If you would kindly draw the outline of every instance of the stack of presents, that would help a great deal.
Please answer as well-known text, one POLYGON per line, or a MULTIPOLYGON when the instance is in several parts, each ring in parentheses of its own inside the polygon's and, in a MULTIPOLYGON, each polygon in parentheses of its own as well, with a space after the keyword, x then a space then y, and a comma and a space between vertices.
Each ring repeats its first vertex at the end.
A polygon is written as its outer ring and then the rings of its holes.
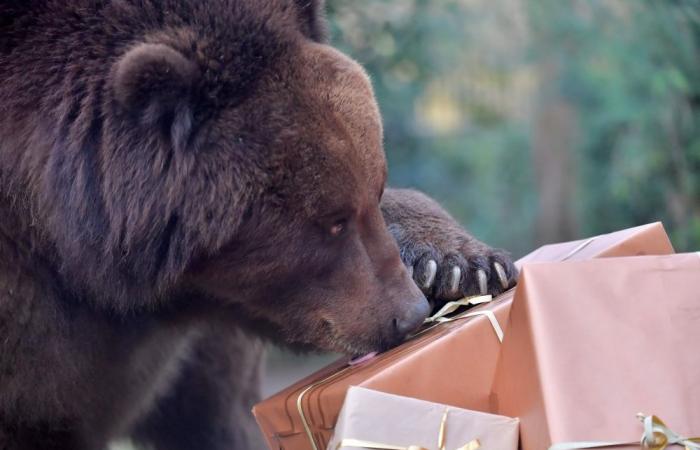
POLYGON ((449 304, 431 318, 425 329, 400 346, 358 365, 341 360, 258 404, 253 411, 271 450, 395 449, 400 450, 485 450, 666 449, 700 449, 700 408, 700 253, 675 254, 662 225, 657 223, 574 242, 545 246, 519 260, 520 277, 517 287, 497 297, 481 296, 449 304))

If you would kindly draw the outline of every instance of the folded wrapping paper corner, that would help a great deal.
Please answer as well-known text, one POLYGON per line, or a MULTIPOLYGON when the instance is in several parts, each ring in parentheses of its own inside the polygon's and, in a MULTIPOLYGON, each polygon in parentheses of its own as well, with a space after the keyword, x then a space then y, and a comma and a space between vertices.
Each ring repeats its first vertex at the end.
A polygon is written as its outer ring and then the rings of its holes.
POLYGON ((332 450, 368 449, 373 450, 471 450, 484 449, 515 450, 518 442, 518 420, 500 416, 457 408, 407 397, 399 396, 352 386, 348 391, 345 403, 342 408, 335 431, 328 448, 332 450))
POLYGON ((678 434, 673 431, 659 418, 653 415, 649 416, 639 413, 636 417, 643 423, 644 431, 640 441, 582 441, 559 443, 552 445, 548 450, 572 450, 595 449, 633 445, 639 443, 641 448, 651 450, 664 450, 668 447, 674 445, 682 446, 687 450, 700 449, 700 437, 685 437, 678 434))
POLYGON ((597 258, 628 256, 655 255, 674 254, 674 249, 661 221, 648 224, 596 236, 587 239, 558 244, 545 245, 525 256, 516 262, 517 268, 522 268, 524 264, 532 262, 581 260, 597 258))

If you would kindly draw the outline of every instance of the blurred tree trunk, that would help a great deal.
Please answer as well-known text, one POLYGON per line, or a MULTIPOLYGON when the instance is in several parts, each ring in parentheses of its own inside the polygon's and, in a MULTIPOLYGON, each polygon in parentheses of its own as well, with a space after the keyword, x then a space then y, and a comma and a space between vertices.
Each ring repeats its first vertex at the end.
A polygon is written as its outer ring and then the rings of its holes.
POLYGON ((664 124, 668 145, 668 154, 670 158, 670 171, 669 178, 672 187, 667 190, 666 195, 667 207, 671 217, 673 228, 682 231, 675 233, 676 240, 675 244, 681 248, 691 248, 693 241, 692 231, 694 224, 700 223, 700 198, 697 197, 694 185, 695 168, 690 156, 692 142, 689 136, 694 132, 689 129, 695 122, 692 116, 692 109, 683 103, 690 105, 690 99, 679 99, 664 119, 664 124), (683 130, 682 124, 686 124, 687 129, 683 130))
POLYGON ((570 240, 578 237, 578 226, 575 205, 575 196, 577 181, 577 172, 573 154, 577 127, 576 112, 573 107, 558 91, 556 82, 559 74, 559 69, 556 63, 550 61, 544 63, 541 69, 541 81, 540 96, 533 123, 532 145, 534 169, 538 192, 538 214, 535 232, 535 241, 539 244, 570 240))

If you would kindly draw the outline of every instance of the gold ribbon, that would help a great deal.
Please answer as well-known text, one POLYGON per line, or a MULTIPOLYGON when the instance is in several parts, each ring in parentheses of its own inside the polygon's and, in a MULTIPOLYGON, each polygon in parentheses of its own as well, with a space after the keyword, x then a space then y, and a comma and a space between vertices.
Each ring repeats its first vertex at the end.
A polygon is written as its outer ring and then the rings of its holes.
POLYGON ((436 313, 426 319, 425 323, 439 322, 439 319, 444 317, 452 313, 462 306, 474 306, 485 303, 491 302, 494 298, 490 295, 483 295, 479 296, 465 297, 458 300, 445 303, 436 313))
MULTIPOLYGON (((361 447, 373 450, 429 450, 418 445, 400 446, 355 439, 344 439, 337 445, 335 450, 338 450, 343 447, 361 447)), ((438 434, 438 450, 445 450, 445 445, 446 423, 449 409, 445 409, 442 417, 438 434)), ((481 447, 479 441, 476 439, 454 450, 477 450, 481 447)))
POLYGON ((351 366, 346 366, 346 367, 333 374, 306 387, 298 396, 296 402, 297 409, 305 431, 313 450, 319 450, 319 448, 314 437, 304 412, 302 403, 304 397, 309 391, 318 386, 337 378, 351 368, 351 366))
POLYGON ((644 425, 644 432, 640 441, 617 442, 611 441, 584 441, 560 443, 552 445, 548 450, 570 450, 591 449, 624 446, 639 444, 643 450, 665 450, 667 447, 675 445, 682 446, 687 450, 700 449, 700 437, 696 437, 690 438, 679 435, 666 426, 664 422, 656 416, 648 416, 640 413, 636 416, 644 425))
POLYGON ((446 317, 462 306, 474 306, 479 304, 491 302, 493 299, 491 295, 482 295, 484 296, 468 297, 459 300, 446 303, 442 308, 433 315, 427 318, 424 323, 444 323, 471 317, 484 316, 488 319, 492 326, 497 337, 502 344, 504 333, 493 312, 488 310, 480 311, 466 312, 450 317, 446 317))

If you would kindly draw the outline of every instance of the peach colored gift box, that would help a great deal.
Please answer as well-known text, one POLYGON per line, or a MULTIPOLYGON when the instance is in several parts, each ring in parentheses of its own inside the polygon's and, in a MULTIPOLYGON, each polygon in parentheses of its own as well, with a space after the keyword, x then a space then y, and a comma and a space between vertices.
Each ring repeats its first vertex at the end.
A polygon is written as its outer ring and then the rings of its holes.
POLYGON ((332 438, 328 447, 332 450, 350 450, 399 448, 427 450, 460 450, 483 449, 516 450, 518 443, 518 420, 501 416, 451 407, 444 405, 357 387, 350 387, 348 391, 332 438))
MULTIPOLYGON (((526 264, 523 268, 510 316, 509 330, 504 342, 495 380, 492 399, 494 412, 520 418, 522 450, 544 450, 556 443, 560 449, 603 448, 598 446, 583 447, 585 441, 635 443, 614 448, 639 449, 643 426, 635 417, 640 412, 657 415, 679 436, 696 436, 700 433, 700 253, 555 263, 526 264)), ((647 431, 657 429, 659 442, 673 434, 647 423, 647 431)), ((646 442, 647 448, 664 449, 646 442)))
MULTIPOLYGON (((475 315, 435 326, 403 344, 361 365, 349 366, 346 359, 337 362, 287 388, 256 405, 253 412, 271 450, 318 450, 326 448, 336 422, 347 391, 350 386, 359 386, 385 392, 478 411, 489 411, 489 397, 500 350, 500 342, 490 320, 495 318, 501 329, 507 325, 514 290, 502 294, 491 303, 479 305, 469 311, 475 315), (494 317, 484 316, 486 311, 494 317), (445 382, 446 377, 453 381, 445 382)), ((544 246, 516 262, 520 266, 531 261, 553 261, 587 259, 599 257, 673 253, 673 249, 661 223, 655 223, 578 241, 544 246)))

